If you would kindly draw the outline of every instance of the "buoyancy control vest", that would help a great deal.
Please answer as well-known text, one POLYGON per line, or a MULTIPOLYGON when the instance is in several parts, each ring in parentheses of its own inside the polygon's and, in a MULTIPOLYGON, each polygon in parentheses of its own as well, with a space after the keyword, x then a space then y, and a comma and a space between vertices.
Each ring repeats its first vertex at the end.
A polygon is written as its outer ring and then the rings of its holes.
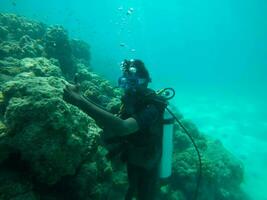
POLYGON ((161 96, 151 89, 147 89, 144 95, 143 94, 141 99, 138 99, 135 109, 127 108, 127 102, 123 101, 122 108, 120 114, 121 118, 124 119, 130 117, 147 106, 152 104, 158 109, 160 114, 157 120, 149 129, 140 131, 127 137, 127 149, 125 153, 127 161, 138 166, 146 168, 159 167, 159 176, 162 178, 167 178, 171 175, 172 155, 172 151, 173 147, 172 143, 173 129, 174 120, 172 116, 166 112, 166 108, 168 104, 167 100, 161 96))

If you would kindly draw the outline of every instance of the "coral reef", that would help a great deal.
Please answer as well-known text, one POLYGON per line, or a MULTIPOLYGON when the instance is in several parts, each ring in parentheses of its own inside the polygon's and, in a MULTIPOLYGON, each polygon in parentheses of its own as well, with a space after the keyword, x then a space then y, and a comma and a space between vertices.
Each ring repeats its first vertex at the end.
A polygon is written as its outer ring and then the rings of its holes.
MULTIPOLYGON (((90 70, 90 50, 89 45, 82 41, 69 39, 66 30, 60 26, 49 26, 11 14, 0 14, 0 199, 7 200, 11 199, 46 200, 76 199, 80 200, 103 199, 123 199, 127 184, 126 173, 123 165, 117 161, 108 161, 105 156, 107 151, 101 145, 101 130, 92 119, 76 107, 66 103, 62 98, 64 79, 70 81, 75 72, 79 74, 77 78, 81 85, 81 89, 85 96, 112 112, 117 113, 120 106, 121 91, 112 87, 109 82, 90 70)), ((243 200, 247 198, 240 188, 243 178, 244 169, 241 163, 227 151, 219 141, 213 141, 198 130, 194 124, 185 118, 174 108, 176 114, 194 138, 200 150, 203 160, 203 170, 199 200, 243 200)), ((173 172, 168 185, 162 185, 160 195, 161 199, 178 200, 190 199, 196 186, 196 179, 198 171, 198 165, 196 153, 190 141, 179 126, 175 125, 174 143, 175 149, 173 157, 173 172)))
MULTIPOLYGON (((87 184, 96 185, 103 187, 100 180, 108 180, 104 177, 111 177, 111 167, 108 167, 108 162, 104 162, 105 157, 103 156, 93 159, 98 155, 97 151, 98 147, 99 130, 94 121, 74 106, 66 104, 62 97, 63 84, 62 79, 53 76, 47 77, 28 77, 18 75, 13 79, 5 83, 1 88, 4 99, 4 123, 1 121, 1 137, 0 142, 1 156, 0 160, 4 169, 8 167, 9 173, 15 172, 22 176, 26 173, 28 177, 25 181, 33 185, 35 190, 42 194, 42 188, 52 189, 58 187, 64 179, 64 184, 68 184, 72 187, 76 187, 87 177, 83 186, 85 190, 76 190, 80 193, 86 191, 88 198, 97 195, 94 190, 88 190, 87 184), (85 171, 82 169, 96 165, 93 169, 98 171, 98 175, 93 171, 85 171), (16 167, 22 166, 23 170, 16 167), (41 187, 40 191, 35 187, 41 187), (74 186, 72 184, 77 182, 74 186)), ((7 194, 12 188, 0 186, 0 193, 7 194)), ((10 187, 21 187, 17 186, 10 183, 10 187)), ((79 199, 84 199, 81 194, 79 199)))
POLYGON ((0 26, 0 41, 2 41, 6 40, 6 39, 8 35, 8 30, 4 27, 0 26))
POLYGON ((44 35, 46 27, 44 24, 33 20, 27 19, 23 17, 18 17, 17 15, 13 14, 6 14, 0 13, 0 25, 1 29, 4 29, 7 34, 5 35, 7 36, 12 40, 17 40, 17 41, 22 37, 26 35, 34 39, 36 39, 40 38, 44 35))
POLYGON ((42 38, 44 34, 46 29, 44 24, 26 19, 22 17, 18 17, 13 14, 0 14, 0 42, 1 40, 0 49, 0 59, 7 57, 20 58, 31 57, 35 57, 42 56, 43 50, 41 38, 42 38))
POLYGON ((0 59, 3 59, 9 57, 20 59, 27 58, 43 57, 57 59, 60 67, 63 73, 68 79, 72 79, 74 74, 77 70, 77 66, 82 64, 86 66, 86 68, 90 68, 90 49, 88 44, 82 41, 78 40, 69 39, 67 31, 61 26, 56 25, 48 27, 44 24, 31 20, 12 14, 0 14, 0 59))
POLYGON ((6 145, 11 149, 20 154, 22 160, 28 163, 34 175, 38 182, 49 184, 55 184, 62 176, 74 174, 77 167, 84 157, 92 148, 94 132, 88 133, 88 125, 93 126, 92 121, 82 113, 74 107, 68 107, 62 99, 62 84, 59 79, 51 77, 47 78, 39 77, 19 79, 7 82, 3 87, 3 95, 8 103, 5 112, 5 124, 8 129, 7 135, 0 143, 6 145))
MULTIPOLYGON (((62 73, 60 69, 57 65, 59 64, 54 60, 53 59, 49 60, 48 59, 43 57, 31 58, 17 59, 10 57, 9 57, 2 60, 0 60, 0 72, 2 76, 2 79, 5 75, 6 79, 2 80, 4 81, 13 78, 17 75, 24 72, 26 73, 27 72, 29 76, 45 76, 47 77, 52 76, 61 77, 62 73)), ((0 78, 0 83, 1 81, 1 76, 0 78)))
POLYGON ((46 53, 49 58, 54 58, 58 59, 59 62, 62 70, 65 74, 73 74, 77 71, 74 67, 74 65, 72 57, 72 51, 67 32, 63 27, 59 26, 51 26, 50 28, 49 26, 45 34, 44 44, 46 53))
POLYGON ((73 40, 70 40, 71 50, 72 48, 72 53, 75 58, 79 60, 79 63, 83 63, 84 64, 88 67, 90 63, 87 61, 90 61, 90 47, 86 42, 79 40, 75 39, 71 39, 73 40))

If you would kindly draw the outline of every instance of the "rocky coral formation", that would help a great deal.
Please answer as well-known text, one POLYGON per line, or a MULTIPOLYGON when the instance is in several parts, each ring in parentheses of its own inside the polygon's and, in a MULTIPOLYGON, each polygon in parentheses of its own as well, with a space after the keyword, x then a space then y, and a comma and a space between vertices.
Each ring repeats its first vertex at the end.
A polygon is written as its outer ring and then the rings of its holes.
POLYGON ((46 27, 44 24, 33 20, 27 19, 23 17, 18 17, 17 15, 13 14, 6 14, 0 13, 0 28, 4 30, 6 37, 7 35, 10 40, 15 40, 19 41, 21 37, 27 35, 32 38, 35 39, 41 38, 44 35, 46 27))
MULTIPOLYGON (((21 73, 16 76, 10 81, 4 83, 1 87, 1 93, 3 97, 3 102, 4 122, 1 122, 1 134, 0 142, 1 156, 0 160, 4 170, 8 170, 8 173, 16 172, 21 176, 27 175, 26 181, 31 185, 26 191, 37 190, 39 195, 44 193, 43 188, 49 191, 61 186, 60 182, 66 187, 74 188, 79 186, 81 189, 77 190, 77 193, 72 193, 73 198, 76 196, 83 200, 85 195, 91 198, 95 196, 99 199, 103 194, 102 189, 96 192, 94 187, 105 188, 104 185, 108 184, 107 180, 111 178, 112 167, 105 159, 104 155, 101 155, 98 144, 99 133, 99 129, 91 118, 87 116, 77 108, 64 102, 62 98, 63 84, 62 79, 54 76, 47 77, 35 76, 28 77, 21 73), (92 190, 87 188, 89 185, 93 185, 92 190), (23 169, 17 168, 19 165, 23 169)), ((0 193, 7 194, 12 188, 0 187, 0 193)), ((21 187, 12 184, 11 182, 9 187, 21 187)), ((63 194, 60 198, 66 199, 63 194)))
MULTIPOLYGON (((105 195, 102 190, 108 184, 112 182, 111 164, 106 161, 98 141, 99 137, 99 129, 93 120, 75 107, 66 103, 62 98, 63 86, 62 80, 66 79, 66 72, 62 72, 62 63, 67 58, 74 58, 71 62, 76 63, 68 67, 74 68, 77 66, 80 82, 90 81, 90 88, 97 90, 101 90, 103 94, 99 93, 99 98, 106 99, 103 103, 110 104, 115 96, 109 83, 95 74, 89 72, 89 46, 82 42, 72 40, 75 56, 69 48, 68 53, 53 49, 48 49, 47 44, 53 42, 62 47, 67 44, 70 48, 70 43, 64 29, 47 28, 41 33, 33 35, 29 33, 30 27, 37 27, 36 23, 14 15, 1 14, 0 18, 1 26, 1 45, 6 47, 1 50, 0 69, 0 150, 0 173, 6 175, 1 178, 0 189, 1 199, 72 199, 76 198, 83 199, 103 199, 105 195), (10 31, 11 21, 15 21, 19 23, 33 23, 33 25, 22 28, 26 35, 10 31), (77 192, 63 193, 62 188, 73 190, 78 187, 77 192), (37 40, 41 46, 37 48, 33 45, 37 40), (3 26, 7 30, 7 34, 3 34, 3 26)), ((68 73, 73 73, 77 70, 69 69, 68 73)), ((84 84, 84 92, 89 88, 84 84)))
MULTIPOLYGON (((50 59, 52 60, 48 60, 48 59, 43 57, 33 58, 16 59, 11 57, 9 57, 2 60, 0 60, 0 72, 2 76, 3 81, 13 78, 17 75, 23 72, 28 72, 28 75, 35 76, 45 76, 47 77, 52 76, 61 77, 62 75, 61 71, 56 60, 50 59), (4 75, 5 77, 7 79, 4 79, 4 75)), ((1 81, 1 76, 0 78, 0 83, 1 81)))
POLYGON ((79 60, 79 63, 85 63, 83 64, 88 65, 91 64, 87 61, 90 61, 91 57, 90 56, 90 47, 86 42, 79 40, 75 39, 71 39, 73 40, 70 40, 71 50, 72 48, 72 53, 75 58, 79 60))
POLYGON ((89 45, 82 41, 78 40, 70 40, 67 31, 61 26, 52 26, 48 27, 41 23, 11 14, 0 14, 0 59, 3 59, 9 57, 20 59, 27 58, 43 57, 57 59, 60 67, 64 75, 69 79, 73 78, 73 74, 77 71, 77 65, 82 64, 89 68, 90 64, 90 50, 89 45))
MULTIPOLYGON (((245 194, 238 188, 243 181, 243 171, 244 171, 242 163, 225 150, 221 143, 218 141, 214 141, 199 133, 195 126, 189 121, 183 124, 185 125, 192 135, 195 135, 195 139, 202 155, 202 175, 200 192, 198 199, 229 199, 233 200, 242 199, 246 199, 245 194)), ((177 146, 178 150, 174 152, 173 161, 173 175, 171 178, 170 188, 179 188, 187 198, 191 199, 196 186, 198 171, 198 161, 196 153, 188 138, 186 138, 181 129, 176 129, 175 146, 177 146)))
POLYGON ((22 17, 18 17, 13 14, 6 15, 8 14, 0 14, 0 43, 1 41, 0 48, 0 59, 7 57, 20 58, 31 57, 35 57, 42 56, 43 50, 41 38, 42 38, 44 34, 46 29, 44 24, 30 20, 28 20, 22 17))
POLYGON ((57 58, 60 63, 61 68, 64 73, 67 74, 73 74, 77 71, 75 70, 72 55, 72 51, 67 32, 63 27, 59 26, 51 26, 50 28, 49 26, 45 34, 44 44, 46 53, 49 58, 57 58))
MULTIPOLYGON (((88 45, 81 41, 69 39, 66 31, 61 26, 48 26, 11 14, 0 14, 0 48, 0 71, 0 199, 7 200, 12 199, 47 200, 76 199, 81 200, 100 199, 123 199, 127 184, 125 169, 118 161, 107 161, 105 157, 106 151, 100 144, 100 130, 92 119, 75 107, 62 100, 63 85, 62 81, 71 77, 77 72, 82 91, 86 97, 94 101, 114 113, 119 111, 121 91, 113 88, 108 81, 89 70, 90 53, 88 45)), ((246 198, 240 187, 243 180, 243 168, 241 163, 228 152, 224 148, 218 141, 213 141, 199 132, 196 126, 176 111, 179 118, 195 139, 203 157, 203 172, 199 200, 242 200, 246 198)), ((177 124, 176 124, 174 142, 175 150, 173 158, 173 174, 168 185, 161 186, 161 199, 178 200, 190 199, 195 188, 198 166, 197 157, 190 141, 177 124)))

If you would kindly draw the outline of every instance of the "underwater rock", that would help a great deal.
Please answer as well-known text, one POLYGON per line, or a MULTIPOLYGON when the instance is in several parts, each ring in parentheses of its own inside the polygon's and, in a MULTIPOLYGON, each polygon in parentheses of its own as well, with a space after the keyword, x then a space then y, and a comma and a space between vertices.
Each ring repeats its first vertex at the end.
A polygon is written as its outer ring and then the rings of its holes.
POLYGON ((69 41, 71 42, 70 43, 72 51, 73 56, 78 59, 82 59, 86 61, 89 65, 90 59, 90 47, 86 42, 79 40, 75 39, 75 40, 73 39, 69 41))
POLYGON ((90 65, 90 48, 88 44, 82 41, 78 40, 69 40, 67 32, 63 27, 57 25, 48 27, 41 23, 31 20, 12 14, 0 14, 0 59, 3 59, 9 57, 20 59, 27 58, 41 57, 52 58, 59 60, 59 65, 63 73, 68 79, 72 79, 74 75, 77 70, 78 65, 83 64, 88 69, 90 65))
POLYGON ((28 180, 27 179, 27 175, 24 174, 24 176, 18 173, 17 171, 4 168, 0 168, 0 199, 3 200, 23 200, 21 199, 30 200, 37 200, 40 198, 33 191, 33 187, 32 183, 28 180))
POLYGON ((40 57, 44 55, 44 47, 42 45, 40 40, 33 40, 30 36, 26 35, 24 35, 19 41, 19 46, 21 47, 23 54, 22 56, 23 58, 28 57, 40 57))
POLYGON ((179 131, 175 131, 174 134, 174 145, 178 152, 179 151, 183 151, 191 146, 192 144, 190 140, 186 134, 179 131))
MULTIPOLYGON (((0 74, 2 75, 3 81, 6 81, 19 74, 25 72, 31 72, 33 77, 34 76, 38 76, 47 77, 51 76, 62 77, 62 73, 56 61, 52 59, 49 60, 43 57, 33 58, 15 59, 11 57, 9 57, 2 60, 0 60, 0 74)), ((1 81, 1 75, 0 77, 0 83, 1 81)))
MULTIPOLYGON (((196 125, 189 120, 181 119, 181 122, 185 128, 186 128, 193 138, 198 138, 200 137, 200 133, 196 125)), ((181 131, 183 131, 180 126, 179 129, 181 131)))
POLYGON ((13 40, 19 40, 22 36, 27 35, 34 39, 41 38, 42 38, 45 32, 46 26, 42 23, 27 19, 23 17, 13 14, 4 14, 0 13, 0 27, 5 27, 5 28, 8 32, 8 37, 13 40))
POLYGON ((89 70, 88 66, 84 65, 86 64, 81 63, 77 63, 76 65, 77 69, 77 74, 78 74, 77 78, 78 82, 89 81, 91 81, 93 77, 92 76, 92 72, 89 72, 89 70))
POLYGON ((33 72, 35 76, 46 77, 53 76, 58 77, 62 77, 62 73, 60 68, 57 66, 53 64, 56 63, 52 60, 49 60, 43 57, 39 57, 41 58, 28 58, 22 59, 20 63, 21 67, 23 70, 23 72, 33 72))
POLYGON ((8 31, 6 27, 2 26, 0 26, 0 42, 6 40, 8 35, 8 31))
POLYGON ((2 91, 0 89, 0 119, 2 119, 4 114, 5 104, 4 96, 2 91))
POLYGON ((212 173, 210 174, 215 174, 217 175, 216 179, 218 183, 223 185, 223 184, 227 185, 231 187, 230 185, 241 184, 243 180, 243 173, 244 167, 240 161, 227 151, 225 149, 222 144, 222 143, 217 140, 215 141, 209 141, 207 145, 208 147, 206 151, 205 152, 205 157, 212 161, 210 164, 215 165, 210 168, 211 169, 215 171, 218 170, 217 173, 212 173))
POLYGON ((0 103, 1 105, 4 101, 4 97, 2 91, 0 91, 0 103))
MULTIPOLYGON (((0 164, 5 160, 8 158, 9 152, 7 148, 3 146, 0 145, 0 164)), ((0 120, 0 140, 2 140, 7 134, 7 128, 5 124, 0 120)))
POLYGON ((81 87, 84 91, 84 96, 93 101, 99 104, 100 104, 101 101, 100 100, 101 92, 99 88, 94 84, 93 83, 88 81, 84 81, 81 85, 81 87))
MULTIPOLYGON (((240 186, 243 180, 244 169, 241 162, 234 157, 228 152, 224 148, 221 143, 215 142, 217 141, 208 140, 206 150, 200 149, 202 157, 202 173, 201 186, 198 199, 202 200, 207 199, 216 200, 214 199, 231 200, 237 200, 246 199, 245 194, 241 191, 240 186), (227 191, 227 195, 223 191, 227 191)), ((191 147, 186 149, 181 152, 177 151, 174 152, 173 161, 173 175, 171 178, 171 188, 179 188, 188 199, 192 198, 192 191, 194 191, 196 187, 197 178, 198 174, 198 162, 195 150, 191 147)))
MULTIPOLYGON (((0 138, 2 134, 6 132, 6 128, 5 124, 1 121, 0 122, 0 138)), ((1 94, 0 93, 0 95, 1 95, 1 94)), ((0 98, 1 98, 1 97, 0 96, 0 98)))
POLYGON ((12 57, 7 57, 7 58, 0 60, 0 73, 1 77, 0 81, 2 82, 6 82, 10 80, 15 76, 18 74, 23 72, 23 70, 20 66, 20 60, 12 57))
MULTIPOLYGON (((197 127, 189 120, 184 119, 182 115, 176 109, 172 109, 192 137, 194 138, 195 142, 199 149, 202 159, 202 176, 198 199, 201 200, 215 200, 219 199, 224 200, 236 200, 247 199, 246 194, 239 188, 243 180, 244 169, 241 162, 237 159, 229 152, 226 150, 220 142, 212 140, 199 131, 197 127)), ((189 138, 181 127, 177 124, 174 129, 174 142, 173 167, 173 172, 167 192, 164 189, 161 194, 164 198, 173 199, 173 195, 177 192, 183 196, 178 198, 185 199, 191 199, 196 187, 199 170, 199 164, 197 154, 189 138)))
POLYGON ((23 57, 23 52, 18 43, 15 42, 5 41, 0 44, 0 59, 2 59, 6 57, 21 58, 23 57))
POLYGON ((28 35, 24 35, 19 41, 5 41, 0 44, 0 59, 7 57, 20 58, 18 59, 29 57, 39 57, 45 54, 42 46, 39 41, 31 39, 28 35))
POLYGON ((75 65, 74 66, 72 51, 67 32, 62 26, 50 26, 46 31, 44 39, 45 49, 46 55, 47 53, 48 58, 54 58, 59 60, 60 66, 63 73, 70 76, 75 74, 76 70, 74 67, 75 65))
POLYGON ((87 200, 96 199, 108 199, 109 193, 108 189, 109 190, 113 190, 112 186, 112 182, 113 170, 110 162, 107 161, 105 157, 105 152, 102 147, 98 147, 96 154, 89 160, 82 165, 77 173, 76 177, 72 180, 71 185, 72 183, 72 188, 75 188, 75 198, 87 200))
POLYGON ((89 156, 92 149, 95 144, 96 133, 87 131, 89 126, 94 127, 93 121, 75 107, 66 104, 62 98, 62 91, 63 85, 60 80, 53 77, 47 78, 29 78, 22 80, 20 79, 12 81, 6 83, 3 92, 8 102, 6 109, 4 118, 8 131, 7 136, 1 142, 2 145, 8 145, 10 149, 15 149, 20 155, 20 159, 17 160, 18 163, 23 160, 29 164, 32 174, 38 182, 43 183, 48 185, 52 185, 59 181, 63 176, 75 174, 77 168, 81 163, 85 159, 89 156))

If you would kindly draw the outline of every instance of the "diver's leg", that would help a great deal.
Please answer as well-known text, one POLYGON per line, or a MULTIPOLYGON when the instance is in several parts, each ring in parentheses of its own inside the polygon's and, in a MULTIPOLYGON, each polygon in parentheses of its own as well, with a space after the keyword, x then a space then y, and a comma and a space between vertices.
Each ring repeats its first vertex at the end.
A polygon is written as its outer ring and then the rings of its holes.
POLYGON ((128 163, 127 162, 127 167, 128 183, 128 188, 125 198, 125 200, 132 200, 136 193, 138 182, 138 168, 135 166, 128 163))
POLYGON ((142 169, 142 171, 140 174, 141 177, 140 177, 138 185, 138 189, 137 193, 138 197, 138 200, 154 200, 158 199, 159 185, 158 180, 159 182, 158 173, 158 168, 156 167, 149 170, 145 169, 142 169))

